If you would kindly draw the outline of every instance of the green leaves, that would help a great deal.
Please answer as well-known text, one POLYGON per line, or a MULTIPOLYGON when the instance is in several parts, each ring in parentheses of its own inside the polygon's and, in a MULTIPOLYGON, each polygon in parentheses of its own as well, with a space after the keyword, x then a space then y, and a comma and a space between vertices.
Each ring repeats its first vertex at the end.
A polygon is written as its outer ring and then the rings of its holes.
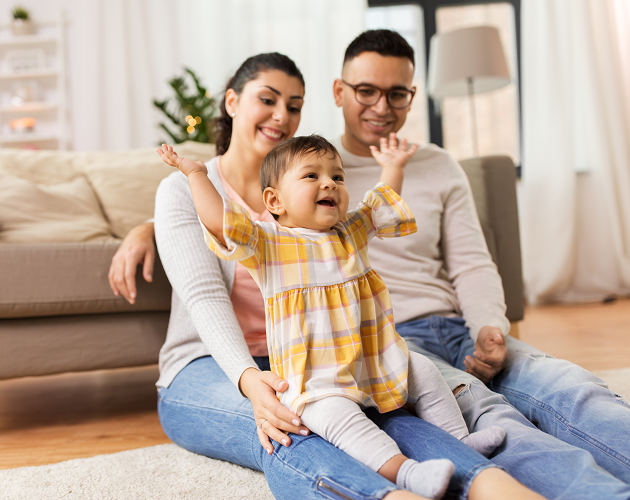
POLYGON ((12 10, 12 15, 13 19, 18 20, 16 19, 28 20, 30 16, 30 11, 27 9, 23 7, 18 5, 19 6, 15 6, 12 10))
POLYGON ((214 130, 213 119, 218 106, 216 101, 210 92, 202 84, 194 72, 188 68, 184 68, 185 72, 183 76, 173 78, 167 82, 173 90, 175 95, 162 101, 153 100, 153 104, 169 119, 171 123, 159 123, 160 127, 165 131, 172 140, 162 142, 172 142, 179 143, 189 140, 206 143, 214 143, 214 130))

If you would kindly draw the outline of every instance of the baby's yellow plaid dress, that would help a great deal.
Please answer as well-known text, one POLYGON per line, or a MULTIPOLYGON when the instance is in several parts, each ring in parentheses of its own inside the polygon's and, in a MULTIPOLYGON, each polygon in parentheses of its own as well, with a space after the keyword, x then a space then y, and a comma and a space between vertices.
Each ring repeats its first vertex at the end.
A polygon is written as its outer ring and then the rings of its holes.
POLYGON ((305 404, 332 395, 347 397, 365 407, 377 407, 380 412, 387 412, 403 406, 407 397, 408 350, 404 340, 396 333, 389 293, 380 276, 370 267, 367 250, 368 241, 373 237, 396 237, 415 233, 416 225, 412 212, 405 202, 386 184, 379 184, 371 191, 367 192, 362 203, 329 231, 287 228, 266 222, 254 222, 242 207, 228 199, 224 199, 224 236, 227 248, 204 228, 205 239, 210 249, 223 259, 238 259, 250 272, 262 291, 266 304, 267 341, 272 371, 289 382, 289 389, 280 395, 281 403, 300 415, 305 404))

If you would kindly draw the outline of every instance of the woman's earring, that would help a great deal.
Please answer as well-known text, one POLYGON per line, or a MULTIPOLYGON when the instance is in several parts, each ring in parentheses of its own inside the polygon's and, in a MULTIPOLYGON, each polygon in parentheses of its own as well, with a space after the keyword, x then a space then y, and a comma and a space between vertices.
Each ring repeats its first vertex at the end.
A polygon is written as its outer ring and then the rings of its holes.
POLYGON ((235 113, 233 113, 235 112, 231 113, 230 117, 231 115, 231 117, 235 117, 235 113))

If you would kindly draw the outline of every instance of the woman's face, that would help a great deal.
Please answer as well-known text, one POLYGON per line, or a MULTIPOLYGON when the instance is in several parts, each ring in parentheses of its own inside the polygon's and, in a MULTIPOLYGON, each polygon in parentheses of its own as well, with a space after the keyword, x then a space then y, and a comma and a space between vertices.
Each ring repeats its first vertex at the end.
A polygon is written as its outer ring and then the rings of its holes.
POLYGON ((238 96, 231 88, 226 95, 226 108, 229 114, 234 113, 231 144, 239 147, 248 149, 262 160, 272 148, 280 142, 293 136, 299 125, 304 98, 304 88, 299 79, 278 70, 268 70, 260 73, 256 79, 248 82, 238 96))

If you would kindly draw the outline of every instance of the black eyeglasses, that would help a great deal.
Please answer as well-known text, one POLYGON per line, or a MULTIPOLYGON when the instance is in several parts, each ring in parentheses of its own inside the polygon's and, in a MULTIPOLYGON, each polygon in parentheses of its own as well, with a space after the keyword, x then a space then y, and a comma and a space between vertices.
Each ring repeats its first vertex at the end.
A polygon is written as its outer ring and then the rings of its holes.
POLYGON ((396 88, 385 90, 368 84, 352 85, 342 79, 341 81, 355 91, 355 98, 361 105, 370 106, 376 104, 385 92, 388 104, 393 108, 398 109, 404 109, 410 105, 415 94, 416 88, 409 89, 403 88, 396 88))

